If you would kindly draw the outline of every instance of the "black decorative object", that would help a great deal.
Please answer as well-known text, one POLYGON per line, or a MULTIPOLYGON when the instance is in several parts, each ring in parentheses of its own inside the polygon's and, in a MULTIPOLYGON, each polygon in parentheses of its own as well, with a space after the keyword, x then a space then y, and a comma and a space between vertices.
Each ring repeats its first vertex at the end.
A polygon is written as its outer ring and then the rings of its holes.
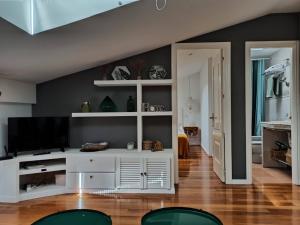
POLYGON ((166 70, 163 66, 159 65, 155 65, 151 67, 149 73, 149 78, 152 80, 156 80, 165 79, 167 75, 167 71, 166 70))
POLYGON ((135 102, 133 98, 131 97, 133 96, 129 96, 129 98, 127 102, 127 112, 135 112, 135 102))
POLYGON ((131 74, 127 67, 125 66, 116 66, 113 71, 112 74, 112 78, 115 80, 129 80, 131 78, 131 74))
POLYGON ((102 102, 101 102, 100 106, 100 110, 103 112, 116 112, 117 110, 117 108, 115 104, 109 96, 106 96, 102 102))

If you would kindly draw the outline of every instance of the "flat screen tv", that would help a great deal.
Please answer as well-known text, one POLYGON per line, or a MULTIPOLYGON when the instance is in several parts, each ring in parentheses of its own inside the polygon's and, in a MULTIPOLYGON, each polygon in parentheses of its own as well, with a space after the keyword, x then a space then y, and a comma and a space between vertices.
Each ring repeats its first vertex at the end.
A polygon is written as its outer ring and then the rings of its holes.
POLYGON ((12 153, 16 155, 21 152, 39 152, 41 153, 46 150, 55 149, 60 148, 58 149, 64 150, 65 147, 69 147, 69 117, 20 117, 18 118, 8 118, 8 152, 12 153))

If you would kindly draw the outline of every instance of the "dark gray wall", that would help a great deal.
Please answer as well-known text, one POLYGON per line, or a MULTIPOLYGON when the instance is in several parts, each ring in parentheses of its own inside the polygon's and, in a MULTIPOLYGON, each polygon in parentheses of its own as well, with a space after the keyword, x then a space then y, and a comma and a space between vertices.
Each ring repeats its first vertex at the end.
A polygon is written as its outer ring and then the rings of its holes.
MULTIPOLYGON (((219 42, 228 41, 232 43, 232 63, 231 67, 232 73, 232 143, 233 174, 232 175, 234 179, 244 179, 246 175, 245 125, 245 88, 244 84, 245 62, 245 41, 300 40, 300 18, 299 14, 275 14, 263 17, 213 32, 183 41, 181 42, 219 42)), ((96 96, 96 99, 107 95, 92 85, 92 80, 100 78, 99 67, 38 85, 37 90, 37 105, 33 107, 33 115, 68 115, 78 109, 80 102, 92 96, 96 96)), ((170 45, 166 47, 114 63, 112 65, 128 64, 137 59, 142 59, 148 62, 146 68, 156 63, 164 64, 170 75, 171 67, 171 54, 170 45)), ((109 134, 113 131, 107 131, 110 125, 108 122, 101 128, 95 126, 94 122, 86 123, 86 121, 77 121, 76 126, 72 126, 72 144, 75 146, 94 136, 96 132, 109 134)), ((129 138, 134 136, 132 128, 134 121, 127 121, 124 133, 124 126, 121 131, 116 124, 115 126, 116 136, 129 135, 114 143, 118 146, 123 145, 129 138), (132 132, 127 132, 127 130, 132 130, 132 132)), ((145 121, 145 125, 149 126, 149 133, 144 134, 147 137, 154 137, 157 135, 153 132, 159 132, 162 128, 164 134, 170 133, 170 122, 163 118, 161 124, 165 126, 157 130, 150 119, 145 121)), ((115 98, 121 98, 117 101, 123 102, 133 90, 122 90, 123 95, 115 98)), ((165 143, 170 144, 169 135, 165 135, 165 143)), ((112 90, 112 94, 120 94, 112 90)), ((165 96, 166 99, 170 97, 165 96)))
POLYGON ((232 167, 233 173, 232 175, 234 179, 242 179, 246 178, 246 173, 245 126, 245 64, 245 41, 267 41, 290 40, 300 40, 300 16, 299 12, 294 14, 275 14, 263 17, 250 21, 210 33, 184 41, 182 42, 220 42, 227 41, 231 42, 232 47, 231 50, 231 68, 232 104, 232 160, 233 164, 232 167))
MULTIPOLYGON (((149 68, 153 65, 159 64, 164 66, 168 73, 168 78, 171 78, 171 60, 170 45, 153 51, 126 59, 107 65, 87 70, 37 85, 37 104, 33 106, 33 116, 71 116, 71 113, 80 111, 80 106, 83 101, 90 101, 92 106, 93 111, 100 111, 99 106, 101 102, 106 96, 110 96, 117 106, 117 111, 126 111, 126 106, 129 96, 133 96, 136 100, 136 87, 97 87, 93 85, 94 80, 108 79, 112 79, 110 75, 116 65, 126 65, 135 77, 136 73, 131 65, 138 61, 143 61, 145 69, 141 73, 146 80, 149 68)), ((119 148, 125 148, 128 142, 137 140, 136 126, 137 122, 136 117, 130 118, 71 118, 71 124, 70 137, 71 147, 79 147, 86 142, 109 141, 112 147, 119 148)), ((164 143, 165 147, 171 147, 172 143, 171 126, 171 121, 161 118, 157 118, 149 124, 147 119, 144 124, 148 131, 145 135, 145 139, 155 139, 160 140, 164 143), (155 124, 159 125, 161 129, 152 129, 155 124)), ((170 108, 171 103, 170 90, 167 88, 159 88, 150 89, 145 86, 144 95, 145 101, 148 101, 152 104, 164 104, 170 108)))

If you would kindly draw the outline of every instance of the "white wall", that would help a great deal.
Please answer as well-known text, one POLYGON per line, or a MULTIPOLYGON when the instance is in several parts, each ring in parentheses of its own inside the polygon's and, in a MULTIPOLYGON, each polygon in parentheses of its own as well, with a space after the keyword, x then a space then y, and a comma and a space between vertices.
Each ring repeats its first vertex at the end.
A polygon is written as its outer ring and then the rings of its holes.
POLYGON ((32 83, 23 82, 1 78, 0 79, 0 156, 4 155, 4 145, 7 145, 7 117, 27 117, 32 116, 32 104, 36 103, 36 85, 32 83))
POLYGON ((206 60, 205 64, 204 64, 200 73, 200 84, 198 89, 200 96, 200 120, 201 136, 201 144, 203 149, 209 154, 210 154, 209 148, 210 136, 209 137, 210 130, 209 107, 210 109, 209 98, 209 83, 208 64, 208 60, 206 60))
MULTIPOLYGON (((288 120, 290 115, 290 88, 283 84, 282 95, 283 96, 279 97, 274 96, 271 98, 265 98, 265 121, 281 121, 288 120)), ((271 55, 270 65, 274 65, 280 63, 285 63, 285 59, 290 58, 288 59, 292 60, 292 49, 287 48, 283 48, 271 55)), ((291 78, 292 71, 292 67, 288 66, 284 75, 287 77, 287 81, 290 82, 291 78)))
POLYGON ((3 150, 4 145, 7 145, 7 118, 10 117, 27 117, 32 116, 32 105, 28 104, 5 103, 0 103, 0 155, 4 155, 4 148, 3 150))

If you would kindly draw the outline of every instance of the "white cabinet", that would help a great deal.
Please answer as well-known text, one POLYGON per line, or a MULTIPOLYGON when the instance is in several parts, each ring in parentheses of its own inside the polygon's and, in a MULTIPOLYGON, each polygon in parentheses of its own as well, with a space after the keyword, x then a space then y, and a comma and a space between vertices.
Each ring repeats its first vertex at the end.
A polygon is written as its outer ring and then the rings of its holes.
POLYGON ((0 202, 17 202, 18 200, 19 188, 19 184, 17 162, 14 158, 10 160, 0 161, 0 202))
POLYGON ((80 155, 82 154, 77 154, 73 155, 70 155, 67 159, 67 168, 68 172, 115 172, 115 157, 107 156, 98 156, 94 154, 80 155))
POLYGON ((92 153, 81 153, 77 148, 64 153, 60 152, 37 156, 29 155, 19 156, 13 159, 4 161, 0 161, 0 202, 16 202, 36 198, 67 193, 110 193, 142 193, 171 194, 175 193, 174 185, 173 160, 173 149, 166 149, 161 152, 141 151, 128 151, 120 149, 110 149, 102 152, 92 153), (29 184, 36 184, 34 177, 37 175, 43 178, 45 173, 50 176, 50 182, 28 190, 24 187, 29 184), (62 184, 56 180, 56 174, 65 178, 66 184, 62 184))
POLYGON ((68 179, 67 188, 70 189, 78 190, 85 189, 114 189, 115 187, 115 173, 69 173, 68 175, 68 179))
POLYGON ((20 103, 35 104, 36 102, 36 85, 32 83, 29 83, 12 80, 0 78, 0 102, 5 103, 20 103))
POLYGON ((122 189, 142 189, 143 187, 143 177, 142 177, 144 169, 143 168, 143 158, 138 157, 136 158, 118 157, 117 162, 117 188, 122 189))
POLYGON ((120 189, 171 189, 171 159, 167 157, 157 158, 150 158, 144 157, 140 158, 136 158, 120 157, 117 161, 117 187, 120 189))
POLYGON ((144 161, 144 188, 149 189, 169 189, 171 188, 171 184, 170 177, 171 179, 170 172, 170 168, 171 170, 170 164, 170 160, 169 158, 165 159, 161 158, 145 158, 144 161))
POLYGON ((115 189, 116 185, 115 166, 115 157, 111 156, 105 156, 99 155, 92 153, 84 153, 80 154, 71 154, 67 159, 67 189, 71 192, 75 192, 80 191, 89 192, 89 190, 98 189, 115 189))

